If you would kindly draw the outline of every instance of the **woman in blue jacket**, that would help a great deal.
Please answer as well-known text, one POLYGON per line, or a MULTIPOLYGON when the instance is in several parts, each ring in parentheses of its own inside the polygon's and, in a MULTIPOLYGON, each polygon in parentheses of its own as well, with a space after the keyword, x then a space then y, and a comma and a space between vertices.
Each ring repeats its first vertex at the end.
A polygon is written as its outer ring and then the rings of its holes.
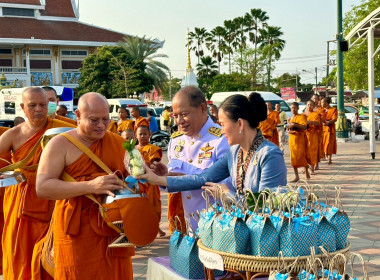
MULTIPOLYGON (((231 176, 234 189, 242 193, 248 188, 253 192, 259 192, 267 188, 274 189, 280 186, 286 185, 286 178, 287 172, 282 152, 276 145, 266 140, 257 128, 260 122, 267 118, 267 110, 265 102, 259 93, 252 92, 248 97, 239 94, 228 97, 220 106, 218 115, 222 130, 230 145, 230 149, 223 158, 219 159, 214 165, 202 173, 196 175, 174 176, 158 176, 150 169, 146 167, 146 174, 140 176, 139 179, 147 179, 150 183, 168 187, 168 192, 174 192, 204 188, 208 187, 215 188, 216 186, 215 182, 219 182, 231 176)), ((226 192, 231 191, 224 185, 223 188, 226 192)), ((154 165, 150 167, 155 169, 154 165)))

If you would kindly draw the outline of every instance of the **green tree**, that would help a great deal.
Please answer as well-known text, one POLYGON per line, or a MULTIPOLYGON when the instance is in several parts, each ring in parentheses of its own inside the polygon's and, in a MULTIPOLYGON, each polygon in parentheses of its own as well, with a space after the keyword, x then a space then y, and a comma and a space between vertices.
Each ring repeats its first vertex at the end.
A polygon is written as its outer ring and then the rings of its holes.
POLYGON ((162 94, 164 100, 171 100, 175 93, 180 90, 181 79, 177 78, 172 78, 172 79, 167 81, 163 86, 161 90, 161 94, 162 94), (171 96, 170 93, 170 87, 171 89, 171 96))
POLYGON ((285 45, 285 41, 280 38, 283 34, 281 27, 271 26, 267 26, 264 30, 260 30, 262 34, 263 38, 261 45, 264 55, 268 58, 267 69, 267 87, 269 91, 271 87, 271 78, 272 62, 280 59, 281 52, 285 45))
POLYGON ((236 27, 233 21, 231 20, 225 20, 224 23, 224 27, 226 31, 226 32, 223 37, 223 39, 225 43, 225 45, 223 49, 225 54, 229 55, 228 56, 229 73, 231 74, 231 56, 234 52, 236 31, 236 27))
MULTIPOLYGON (((255 52, 254 61, 254 69, 258 69, 258 61, 257 57, 258 45, 262 40, 262 35, 261 37, 262 32, 259 32, 266 26, 266 22, 270 19, 269 18, 264 10, 263 12, 261 9, 251 9, 250 13, 246 13, 245 17, 249 26, 249 33, 248 31, 249 40, 253 43, 255 52)), ((258 76, 256 71, 255 70, 252 74, 252 80, 253 86, 255 89, 256 85, 257 77, 258 76)))
POLYGON ((205 56, 200 59, 202 61, 196 66, 197 74, 198 78, 211 78, 218 74, 217 69, 216 61, 211 58, 213 57, 209 56, 205 56))
MULTIPOLYGON (((355 90, 368 88, 368 49, 367 38, 363 39, 360 39, 356 45, 347 52, 344 53, 344 79, 345 83, 355 90)), ((380 6, 380 0, 362 0, 360 4, 353 7, 350 11, 345 14, 343 22, 343 29, 345 36, 363 19, 380 6)), ((374 60, 375 70, 374 68, 375 73, 380 73, 380 61, 379 56, 375 56, 374 60)), ((375 75, 375 85, 380 85, 380 75, 375 75)), ((380 43, 379 39, 374 41, 374 49, 376 50, 380 43)))
POLYGON ((276 92, 280 92, 281 88, 288 87, 297 87, 301 86, 300 77, 298 74, 293 74, 285 73, 280 76, 274 79, 273 80, 276 85, 274 88, 276 92))
POLYGON ((200 62, 200 58, 203 57, 204 53, 203 49, 203 45, 206 41, 206 40, 209 36, 209 34, 206 29, 202 27, 202 28, 195 27, 193 32, 189 32, 189 39, 190 49, 195 51, 195 53, 198 59, 198 65, 200 62))
POLYGON ((231 73, 233 74, 221 74, 214 77, 213 82, 210 88, 210 92, 214 93, 217 92, 239 91, 245 91, 252 90, 251 86, 250 75, 235 73, 231 73))
POLYGON ((156 41, 149 38, 141 37, 143 38, 129 36, 124 38, 124 42, 120 42, 119 44, 130 56, 133 60, 135 64, 140 66, 140 69, 153 79, 154 86, 160 89, 167 80, 166 71, 169 71, 169 68, 163 63, 157 60, 161 58, 167 58, 168 56, 164 54, 160 54, 156 52, 162 47, 156 41))
POLYGON ((78 89, 78 94, 81 95, 87 92, 93 91, 103 94, 106 98, 125 97, 136 92, 145 92, 150 91, 153 87, 153 80, 145 73, 141 69, 140 65, 135 64, 131 56, 120 47, 107 46, 103 46, 94 53, 88 56, 83 62, 82 68, 79 70, 81 74, 78 89))
MULTIPOLYGON (((235 27, 235 46, 240 55, 241 59, 243 59, 243 52, 246 48, 247 44, 246 45, 247 37, 246 35, 248 30, 248 26, 250 25, 249 20, 245 17, 238 17, 232 20, 235 27)), ((242 66, 240 66, 240 74, 242 74, 242 66)))
POLYGON ((207 47, 210 51, 212 55, 212 57, 217 58, 218 64, 218 72, 220 75, 220 64, 223 58, 223 50, 225 47, 225 43, 223 39, 226 33, 226 31, 223 27, 219 26, 216 27, 210 31, 210 34, 206 41, 206 45, 207 47))
POLYGON ((237 66, 242 69, 243 73, 250 75, 251 79, 251 88, 256 90, 257 85, 256 81, 265 78, 265 68, 267 60, 263 53, 263 51, 260 47, 256 50, 252 48, 246 48, 243 52, 243 56, 238 55, 234 55, 233 60, 233 64, 239 65, 237 66), (255 61, 256 58, 256 63, 255 61))

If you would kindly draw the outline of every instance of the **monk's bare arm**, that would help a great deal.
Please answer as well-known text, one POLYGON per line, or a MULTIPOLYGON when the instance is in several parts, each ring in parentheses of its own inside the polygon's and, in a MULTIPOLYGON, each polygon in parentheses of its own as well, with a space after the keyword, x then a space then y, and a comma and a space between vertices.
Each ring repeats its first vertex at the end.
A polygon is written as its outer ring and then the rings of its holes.
POLYGON ((0 154, 2 154, 11 150, 12 148, 12 139, 14 138, 13 134, 15 133, 11 130, 7 130, 7 131, 3 133, 0 137, 0 154))
POLYGON ((37 174, 36 192, 39 197, 52 200, 58 200, 71 198, 91 193, 98 194, 105 194, 114 196, 111 190, 119 190, 123 188, 119 183, 116 175, 112 175, 100 176, 90 181, 76 182, 67 182, 60 179, 60 177, 67 163, 67 159, 68 155, 67 151, 70 147, 68 141, 62 136, 57 136, 51 140, 43 151, 41 156, 37 174))

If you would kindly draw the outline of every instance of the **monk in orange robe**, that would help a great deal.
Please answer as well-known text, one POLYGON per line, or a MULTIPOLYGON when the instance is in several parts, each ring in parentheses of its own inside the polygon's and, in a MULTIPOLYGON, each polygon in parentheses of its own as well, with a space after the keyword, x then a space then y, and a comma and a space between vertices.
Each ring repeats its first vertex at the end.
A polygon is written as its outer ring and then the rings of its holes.
POLYGON ((113 191, 123 189, 116 174, 128 175, 124 163, 125 150, 121 147, 124 139, 118 135, 107 131, 109 112, 109 106, 105 97, 97 93, 87 93, 80 97, 76 113, 78 120, 78 128, 66 133, 87 147, 105 163, 115 174, 108 175, 98 167, 98 165, 62 135, 55 136, 45 148, 42 154, 37 176, 37 192, 38 196, 53 200, 57 200, 53 215, 54 223, 54 259, 55 263, 54 278, 61 280, 128 279, 133 280, 132 257, 134 253, 134 248, 108 248, 109 243, 114 239, 96 232, 94 228, 98 223, 97 216, 95 225, 89 221, 93 220, 90 215, 91 208, 99 208, 91 200, 83 195, 92 193, 99 201, 107 195, 114 196, 113 191), (78 182, 67 182, 60 179, 63 170, 78 182))
MULTIPOLYGON (((5 188, 0 188, 0 234, 2 235, 4 224, 3 204, 5 188)), ((0 168, 1 168, 10 164, 11 164, 11 153, 9 152, 3 153, 5 154, 0 155, 0 168)), ((3 274, 2 269, 2 251, 1 249, 0 256, 0 274, 3 274)), ((6 131, 10 128, 7 127, 0 127, 0 136, 6 131)), ((0 247, 1 245, 1 240, 0 242, 0 247)))
POLYGON ((302 114, 298 114, 299 107, 297 102, 293 102, 291 105, 291 109, 293 116, 288 119, 287 131, 289 134, 289 146, 290 150, 291 164, 294 170, 295 178, 290 182, 295 182, 299 181, 299 177, 298 168, 303 167, 305 168, 306 177, 309 181, 310 175, 308 170, 307 151, 307 139, 305 133, 307 126, 307 120, 306 116, 302 114))
POLYGON ((144 125, 150 128, 148 120, 141 116, 140 115, 140 110, 138 106, 134 106, 133 108, 132 106, 131 113, 132 116, 135 120, 134 128, 135 134, 139 126, 144 125))
POLYGON ((279 117, 279 112, 274 110, 273 110, 271 102, 266 102, 267 108, 267 118, 269 118, 275 120, 275 124, 276 128, 273 131, 273 135, 271 139, 271 141, 279 147, 279 135, 277 130, 277 126, 281 123, 281 121, 279 117))
POLYGON ((126 108, 120 107, 118 110, 119 119, 117 125, 118 123, 118 127, 117 130, 119 134, 125 130, 134 130, 134 121, 130 119, 127 118, 128 114, 129 114, 126 108))
POLYGON ((318 130, 321 126, 321 120, 320 115, 316 112, 314 112, 314 102, 310 100, 307 102, 307 106, 304 114, 307 118, 307 125, 308 127, 306 131, 307 141, 308 146, 307 147, 308 157, 309 163, 311 167, 311 175, 315 175, 315 166, 317 165, 319 158, 318 149, 319 151, 319 141, 318 130))
POLYGON ((118 134, 118 126, 116 121, 111 120, 108 126, 107 130, 114 133, 118 134))
POLYGON ((332 164, 332 154, 336 154, 337 152, 337 142, 336 137, 335 122, 337 121, 338 115, 338 109, 330 106, 331 100, 328 96, 327 98, 322 99, 322 107, 326 108, 326 113, 325 118, 323 124, 323 136, 324 152, 327 156, 328 160, 328 164, 332 164))
MULTIPOLYGON (((149 166, 154 162, 160 162, 162 158, 162 149, 156 146, 149 143, 149 139, 151 134, 149 128, 149 127, 141 125, 137 130, 136 136, 139 144, 137 147, 141 154, 147 166, 149 166)), ((160 220, 161 220, 161 205, 162 207, 160 190, 158 185, 153 185, 148 183, 140 184, 140 192, 146 193, 148 198, 153 205, 160 220)), ((159 228, 159 233, 161 237, 167 234, 159 228)))
MULTIPOLYGON (((44 199, 37 198, 35 186, 36 182, 36 168, 28 169, 21 167, 21 171, 27 180, 17 185, 7 187, 4 196, 4 228, 2 237, 3 251, 3 267, 4 279, 31 279, 33 274, 32 269, 32 261, 33 249, 36 243, 43 238, 47 231, 54 206, 54 202, 44 199)), ((0 154, 12 151, 12 162, 15 163, 20 161, 27 157, 35 145, 37 145, 37 150, 26 163, 26 167, 35 165, 39 163, 41 152, 41 147, 39 140, 46 130, 55 127, 73 127, 72 125, 58 120, 52 120, 47 117, 47 98, 45 92, 39 87, 29 87, 24 90, 22 96, 23 103, 21 104, 28 121, 21 124, 5 132, 0 138, 0 154)))
POLYGON ((44 90, 48 99, 48 102, 51 103, 55 104, 55 109, 53 109, 51 110, 53 111, 48 113, 50 118, 53 119, 57 119, 64 122, 68 123, 75 126, 77 125, 77 122, 76 121, 71 119, 64 116, 61 116, 56 113, 56 109, 59 102, 59 99, 57 94, 54 88, 47 86, 45 86, 41 88, 45 89, 44 90))
MULTIPOLYGON (((315 171, 319 169, 319 163, 325 156, 323 150, 323 129, 322 124, 318 129, 318 139, 319 143, 318 150, 318 161, 315 167, 315 171)), ((315 104, 314 111, 318 113, 320 116, 322 123, 325 117, 325 108, 322 107, 321 104, 320 96, 316 94, 314 94, 311 99, 314 103, 315 104)))
MULTIPOLYGON (((274 132, 276 129, 276 122, 274 119, 268 118, 267 119, 261 122, 260 122, 258 127, 262 133, 265 138, 273 143, 275 143, 276 144, 274 140, 273 141, 274 132)), ((278 134, 277 135, 278 137, 278 134)))
MULTIPOLYGON (((182 196, 180 192, 176 192, 178 193, 169 193, 168 196, 168 220, 171 221, 175 221, 176 217, 178 217, 181 223, 182 227, 179 227, 179 231, 185 232, 186 230, 186 226, 185 228, 186 223, 184 215, 184 210, 182 200, 182 196)), ((170 222, 169 223, 169 230, 171 234, 173 233, 175 229, 174 225, 170 222)))

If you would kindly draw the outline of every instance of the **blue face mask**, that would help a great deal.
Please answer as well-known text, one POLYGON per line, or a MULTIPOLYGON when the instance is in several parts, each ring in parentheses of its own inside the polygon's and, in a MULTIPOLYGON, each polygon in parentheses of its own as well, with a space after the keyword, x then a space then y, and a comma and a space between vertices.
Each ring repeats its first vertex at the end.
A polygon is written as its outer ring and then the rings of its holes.
POLYGON ((56 102, 50 102, 49 100, 48 105, 48 114, 49 116, 56 112, 57 105, 56 102))

